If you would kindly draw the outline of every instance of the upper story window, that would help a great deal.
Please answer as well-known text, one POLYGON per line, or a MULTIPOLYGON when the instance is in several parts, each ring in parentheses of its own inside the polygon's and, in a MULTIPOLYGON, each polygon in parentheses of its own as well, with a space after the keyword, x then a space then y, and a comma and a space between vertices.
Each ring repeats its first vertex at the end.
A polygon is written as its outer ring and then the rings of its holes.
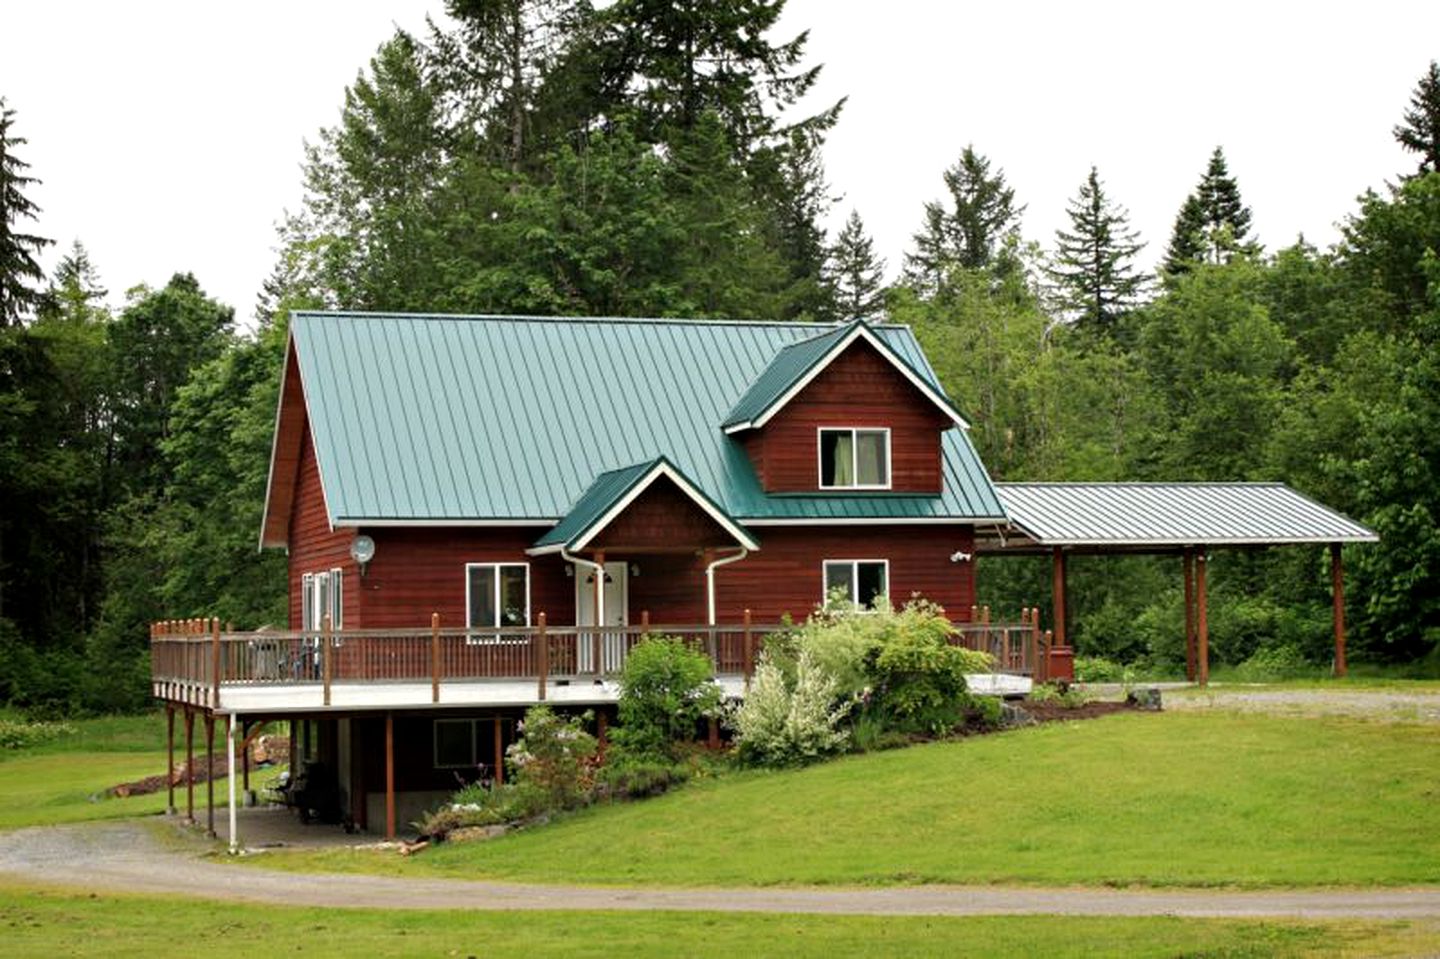
POLYGON ((820 485, 821 489, 890 489, 890 430, 881 428, 820 428, 818 432, 820 485))
MULTIPOLYGON (((467 627, 497 629, 505 627, 524 627, 530 624, 529 593, 529 564, 473 563, 466 566, 467 609, 467 627)), ((491 642, 504 641, 504 637, 496 634, 472 635, 469 640, 491 642)))

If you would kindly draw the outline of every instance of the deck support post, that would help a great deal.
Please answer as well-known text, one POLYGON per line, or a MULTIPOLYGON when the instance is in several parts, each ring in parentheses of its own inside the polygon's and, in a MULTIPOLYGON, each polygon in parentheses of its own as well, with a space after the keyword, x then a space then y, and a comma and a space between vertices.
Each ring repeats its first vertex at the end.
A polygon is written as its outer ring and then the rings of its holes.
POLYGON ((332 663, 331 634, 331 617, 327 614, 323 619, 322 625, 321 650, 323 677, 323 705, 327 707, 331 705, 332 663))
POLYGON ((192 825, 195 823, 194 812, 194 751, 193 747, 194 735, 194 716, 193 711, 188 705, 185 710, 186 742, 186 762, 185 766, 187 805, 187 822, 192 825))
MULTIPOLYGON (((240 758, 243 775, 242 787, 247 796, 250 788, 250 751, 249 747, 248 722, 242 722, 241 728, 240 758)), ((231 768, 233 771, 233 764, 236 753, 236 744, 232 738, 228 754, 232 764, 231 768)))
POLYGON ((175 777, 174 773, 175 767, 174 756, 175 708, 172 704, 166 703, 167 733, 167 814, 172 816, 176 813, 175 800, 175 777))
POLYGON ((591 638, 592 652, 592 664, 594 672, 597 676, 602 674, 602 631, 605 627, 606 612, 604 598, 606 572, 605 567, 606 558, 604 550, 597 550, 594 554, 594 560, 596 564, 595 577, 594 631, 591 638))
POLYGON ((1196 601, 1196 614, 1198 646, 1198 683, 1203 686, 1208 685, 1209 671, 1208 621, 1207 594, 1207 570, 1208 560, 1203 548, 1195 553, 1196 571, 1195 579, 1196 601))
POLYGON ((1184 589, 1186 673, 1187 681, 1194 682, 1196 678, 1197 666, 1197 635, 1195 617, 1195 551, 1187 547, 1182 553, 1182 562, 1184 589))
POLYGON ((1067 645, 1066 620, 1066 558, 1062 547, 1054 547, 1053 553, 1052 601, 1053 605, 1053 632, 1055 644, 1062 647, 1067 645))
POLYGON ((396 836, 396 807, 395 784, 394 744, 393 711, 387 711, 385 715, 385 791, 386 813, 386 840, 393 841, 396 836))
POLYGON ((209 705, 212 710, 218 708, 220 699, 220 690, 222 678, 221 662, 220 621, 217 617, 211 619, 211 661, 212 685, 209 705))
POLYGON ((752 615, 752 610, 748 607, 743 610, 743 674, 747 683, 753 675, 755 662, 755 652, 752 615))
POLYGON ((205 718, 207 759, 207 823, 206 836, 212 839, 216 837, 214 818, 214 736, 215 720, 213 712, 208 712, 205 718))
POLYGON ((596 715, 597 725, 597 756, 600 763, 604 764, 608 743, 608 716, 603 707, 597 709, 596 715))
POLYGON ((1341 544, 1337 542, 1329 546, 1331 566, 1335 655, 1333 671, 1336 678, 1344 678, 1347 673, 1346 650, 1346 635, 1344 589, 1344 574, 1341 544))
POLYGON ((495 772, 493 777, 495 785, 504 785, 504 751, 502 727, 502 719, 497 713, 493 718, 494 746, 494 762, 495 772))
POLYGON ((537 630, 534 636, 536 647, 537 699, 541 702, 546 701, 546 684, 547 680, 549 656, 548 642, 546 629, 547 625, 546 613, 542 610, 537 616, 537 630))
POLYGON ((440 640, 439 636, 440 620, 439 612, 432 612, 431 623, 431 648, 430 652, 432 688, 432 703, 439 703, 440 672, 440 640))
MULTIPOLYGON (((236 748, 237 718, 236 714, 232 713, 229 717, 227 738, 228 742, 227 754, 230 758, 230 773, 227 777, 228 791, 228 825, 229 853, 233 855, 238 853, 238 819, 237 810, 236 779, 233 773, 233 761, 236 748)), ((248 762, 247 764, 247 790, 248 788, 248 762)), ((248 760, 248 747, 245 752, 248 760)))

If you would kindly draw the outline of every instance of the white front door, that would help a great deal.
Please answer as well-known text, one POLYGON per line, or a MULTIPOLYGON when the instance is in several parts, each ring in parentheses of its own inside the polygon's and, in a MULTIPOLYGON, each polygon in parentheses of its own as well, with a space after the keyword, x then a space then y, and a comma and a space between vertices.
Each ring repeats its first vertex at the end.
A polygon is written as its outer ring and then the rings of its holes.
MULTIPOLYGON (((628 564, 621 562, 604 563, 603 626, 623 626, 628 624, 628 564)), ((577 627, 593 626, 596 622, 595 571, 592 567, 575 565, 577 627)), ((624 637, 618 633, 602 637, 602 672, 617 672, 623 663, 624 637)), ((594 634, 581 632, 577 638, 577 655, 578 667, 581 672, 594 672, 594 634)))

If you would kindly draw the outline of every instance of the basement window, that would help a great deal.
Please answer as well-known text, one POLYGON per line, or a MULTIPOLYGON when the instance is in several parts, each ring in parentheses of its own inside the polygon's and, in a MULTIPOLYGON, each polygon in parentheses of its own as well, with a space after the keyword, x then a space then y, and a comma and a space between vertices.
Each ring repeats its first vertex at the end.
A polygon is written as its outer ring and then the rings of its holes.
POLYGON ((890 430, 883 428, 819 428, 818 433, 819 471, 819 484, 822 489, 890 489, 890 430))
POLYGON ((828 603, 833 596, 864 609, 874 609, 878 599, 889 594, 888 560, 825 560, 823 566, 824 587, 822 601, 828 603))

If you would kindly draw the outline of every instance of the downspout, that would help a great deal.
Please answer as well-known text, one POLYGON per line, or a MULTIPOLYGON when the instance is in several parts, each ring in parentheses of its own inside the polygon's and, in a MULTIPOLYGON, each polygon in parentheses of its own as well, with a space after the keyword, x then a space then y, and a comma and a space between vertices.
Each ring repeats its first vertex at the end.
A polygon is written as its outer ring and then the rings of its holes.
MULTIPOLYGON (((604 602, 604 569, 601 564, 571 555, 563 545, 559 553, 563 559, 575 565, 592 569, 595 578, 596 590, 596 617, 597 621, 594 625, 598 628, 603 627, 605 615, 604 602)), ((576 626, 579 625, 579 612, 577 608, 576 626)))
POLYGON ((705 571, 707 586, 707 624, 711 626, 716 625, 716 598, 714 572, 718 567, 744 559, 748 554, 748 548, 741 547, 739 552, 713 561, 708 564, 705 571))

